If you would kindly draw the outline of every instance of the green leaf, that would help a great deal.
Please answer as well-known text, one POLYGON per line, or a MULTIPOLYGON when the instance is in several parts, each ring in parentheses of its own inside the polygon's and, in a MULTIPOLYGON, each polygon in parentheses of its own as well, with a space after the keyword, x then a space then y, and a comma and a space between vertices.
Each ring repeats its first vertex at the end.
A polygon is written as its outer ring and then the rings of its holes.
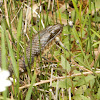
POLYGON ((99 31, 98 33, 96 32, 92 29, 90 30, 99 38, 100 38, 99 31))
POLYGON ((79 80, 78 81, 76 85, 76 86, 80 86, 88 83, 95 78, 96 78, 96 77, 92 75, 89 75, 85 77, 85 80, 83 77, 79 80))
POLYGON ((90 98, 82 95, 75 95, 73 98, 73 100, 92 100, 90 98))
POLYGON ((26 96, 25 100, 30 100, 32 91, 33 85, 35 83, 36 75, 36 71, 35 71, 33 76, 32 79, 31 84, 26 95, 26 96))
POLYGON ((83 95, 79 95, 81 96, 81 100, 91 100, 90 97, 87 97, 83 95))
POLYGON ((19 41, 19 38, 21 35, 22 21, 22 13, 23 15, 22 11, 23 10, 21 10, 19 19, 17 29, 17 38, 19 41))
POLYGON ((7 69, 6 66, 6 54, 5 41, 5 31, 6 31, 4 23, 2 21, 1 34, 1 53, 2 61, 1 59, 2 63, 2 67, 3 69, 7 69))
POLYGON ((78 94, 78 95, 73 96, 73 100, 82 100, 81 97, 82 96, 78 94))
POLYGON ((56 56, 60 54, 60 50, 54 52, 54 56, 56 56))
MULTIPOLYGON (((96 8, 100 9, 100 0, 93 0, 95 3, 96 8)), ((95 10, 94 9, 94 5, 95 4, 91 3, 91 9, 95 10)))
POLYGON ((8 33, 6 33, 6 38, 8 46, 11 59, 14 71, 15 74, 17 78, 19 77, 18 73, 19 69, 18 71, 17 66, 14 54, 12 49, 10 43, 8 36, 8 33))
POLYGON ((61 64, 64 70, 65 69, 68 71, 66 72, 70 72, 71 68, 69 63, 61 54, 61 64))
POLYGON ((72 0, 75 10, 78 16, 79 16, 79 13, 76 2, 74 1, 76 0, 72 0))
MULTIPOLYGON (((6 62, 6 54, 5 41, 5 35, 6 27, 4 23, 4 18, 2 22, 1 33, 1 53, 2 61, 1 59, 2 63, 2 69, 6 70, 7 69, 6 62)), ((7 98, 7 88, 6 91, 3 92, 3 94, 4 100, 8 99, 7 98)), ((0 63, 1 63, 1 62, 0 61, 0 63)))
POLYGON ((95 81, 94 79, 92 80, 91 80, 89 84, 90 84, 90 88, 92 89, 94 85, 95 81))
POLYGON ((100 44, 100 41, 99 41, 95 43, 91 46, 95 46, 99 44, 100 44))
MULTIPOLYGON (((59 81, 59 86, 57 87, 62 88, 66 88, 64 89, 71 87, 72 87, 71 80, 72 79, 69 78, 59 81)), ((58 82, 53 82, 52 85, 54 87, 56 87, 57 83, 58 82)))
POLYGON ((87 86, 85 85, 80 86, 76 91, 75 94, 83 94, 83 93, 87 88, 87 86))
MULTIPOLYGON (((19 59, 19 55, 20 47, 19 43, 20 43, 21 34, 22 22, 22 10, 21 10, 19 19, 18 23, 17 32, 17 62, 19 59)), ((19 64, 18 63, 18 65, 19 65, 19 64)))
POLYGON ((99 87, 97 95, 97 99, 99 100, 100 98, 100 87, 99 87))
POLYGON ((75 28, 76 27, 73 27, 72 32, 72 33, 74 36, 77 42, 78 39, 79 44, 82 45, 80 38, 75 28))

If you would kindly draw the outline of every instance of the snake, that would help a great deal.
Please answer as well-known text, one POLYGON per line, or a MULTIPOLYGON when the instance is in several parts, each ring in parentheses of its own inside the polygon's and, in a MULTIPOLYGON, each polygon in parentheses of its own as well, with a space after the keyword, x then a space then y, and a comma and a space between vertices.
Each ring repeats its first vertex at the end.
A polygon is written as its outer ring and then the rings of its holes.
MULTIPOLYGON (((26 70, 27 67, 31 65, 34 61, 34 57, 38 57, 40 54, 41 53, 47 52, 51 47, 51 45, 52 47, 55 41, 55 39, 56 37, 61 35, 63 28, 63 24, 54 24, 56 25, 52 25, 47 27, 38 33, 34 35, 34 37, 32 39, 32 44, 30 45, 29 43, 28 46, 26 48, 26 56, 28 64, 27 66, 25 63, 25 56, 22 56, 21 60, 20 58, 19 61, 19 68, 24 69, 22 70, 26 70), (30 63, 30 59, 31 57, 31 61, 30 63), (30 52, 31 49, 31 54, 30 52)), ((0 67, 1 65, 1 48, 0 50, 0 67)))

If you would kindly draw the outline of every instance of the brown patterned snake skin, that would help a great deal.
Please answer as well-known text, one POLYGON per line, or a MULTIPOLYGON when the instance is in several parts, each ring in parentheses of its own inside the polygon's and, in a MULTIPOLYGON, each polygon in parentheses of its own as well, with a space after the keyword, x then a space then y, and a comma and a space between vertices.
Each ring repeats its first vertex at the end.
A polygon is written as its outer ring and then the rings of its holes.
MULTIPOLYGON (((30 45, 28 45, 28 47, 26 49, 26 55, 28 63, 28 65, 33 63, 34 62, 34 58, 35 56, 39 56, 41 51, 41 53, 42 53, 46 51, 46 49, 50 48, 52 44, 53 44, 56 37, 59 36, 63 29, 63 25, 61 24, 55 24, 57 25, 49 26, 43 30, 41 31, 40 31, 39 35, 37 33, 32 40, 32 44, 31 57, 31 63, 30 60, 30 45), (39 40, 39 36, 40 34, 40 43, 39 40)), ((26 67, 25 62, 25 58, 23 55, 22 59, 19 59, 19 67, 23 69, 24 70, 26 70, 27 65, 26 67)), ((1 49, 0 51, 0 67, 1 65, 1 49)))

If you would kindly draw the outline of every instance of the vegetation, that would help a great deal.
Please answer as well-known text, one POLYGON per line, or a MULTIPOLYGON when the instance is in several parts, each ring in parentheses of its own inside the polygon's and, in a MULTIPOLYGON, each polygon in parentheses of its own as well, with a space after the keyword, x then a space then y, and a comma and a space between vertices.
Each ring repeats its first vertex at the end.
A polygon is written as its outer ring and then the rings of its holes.
POLYGON ((100 88, 100 56, 99 58, 100 50, 100 40, 99 42, 100 34, 99 36, 100 28, 100 10, 99 12, 100 6, 100 0, 20 0, 7 0, 9 1, 4 0, 4 2, 0 1, 1 8, 0 9, 0 46, 2 53, 1 52, 2 60, 2 69, 8 69, 8 66, 13 67, 13 71, 12 76, 14 80, 13 81, 12 86, 8 87, 3 93, 0 93, 0 99, 15 100, 15 99, 24 100, 22 99, 29 100, 43 100, 47 99, 52 100, 80 100, 99 100, 100 98, 99 92, 100 88), (38 58, 34 58, 34 62, 27 71, 28 72, 19 74, 19 60, 23 55, 26 56, 26 49, 28 44, 32 44, 32 39, 36 33, 38 33, 44 28, 50 25, 53 25, 57 23, 64 24, 63 31, 60 38, 61 38, 62 45, 55 44, 51 47, 49 47, 49 52, 42 54, 40 54, 38 58))

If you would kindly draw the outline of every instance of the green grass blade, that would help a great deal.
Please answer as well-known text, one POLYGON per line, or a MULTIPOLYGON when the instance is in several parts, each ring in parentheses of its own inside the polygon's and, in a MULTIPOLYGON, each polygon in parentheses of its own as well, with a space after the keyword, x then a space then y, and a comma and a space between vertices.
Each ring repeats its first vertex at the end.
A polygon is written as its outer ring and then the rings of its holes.
POLYGON ((34 82, 35 84, 36 75, 36 71, 35 71, 33 76, 32 79, 31 84, 26 95, 26 96, 25 100, 30 100, 31 95, 33 86, 34 82))
MULTIPOLYGON (((17 62, 19 59, 19 57, 20 45, 19 45, 21 37, 21 33, 22 23, 22 11, 21 9, 19 20, 17 30, 17 62)), ((19 65, 19 64, 18 63, 18 65, 19 65)))
POLYGON ((75 0, 72 0, 73 4, 74 7, 77 14, 78 17, 79 15, 79 13, 75 0))
POLYGON ((73 34, 77 42, 78 41, 79 42, 78 45, 84 57, 88 67, 87 68, 91 70, 91 69, 86 56, 82 48, 82 44, 78 34, 77 33, 75 28, 73 26, 73 34))
POLYGON ((18 73, 17 66, 15 58, 14 53, 11 47, 10 42, 8 37, 8 33, 6 31, 6 39, 8 46, 11 59, 12 64, 13 66, 14 72, 16 77, 18 78, 18 73))
POLYGON ((6 55, 5 42, 5 35, 4 37, 5 33, 5 27, 3 23, 2 22, 1 35, 1 46, 2 54, 1 52, 2 60, 2 67, 3 69, 7 69, 6 66, 6 55))
POLYGON ((99 33, 95 32, 92 28, 91 30, 99 39, 100 37, 99 33))
MULTIPOLYGON (((6 31, 5 27, 6 27, 4 23, 4 19, 2 22, 1 35, 1 47, 2 53, 1 51, 2 61, 1 59, 2 63, 2 69, 6 70, 7 69, 6 62, 6 54, 5 41, 5 29, 6 31)), ((6 100, 7 96, 7 88, 6 91, 3 92, 3 94, 4 100, 6 100)))

